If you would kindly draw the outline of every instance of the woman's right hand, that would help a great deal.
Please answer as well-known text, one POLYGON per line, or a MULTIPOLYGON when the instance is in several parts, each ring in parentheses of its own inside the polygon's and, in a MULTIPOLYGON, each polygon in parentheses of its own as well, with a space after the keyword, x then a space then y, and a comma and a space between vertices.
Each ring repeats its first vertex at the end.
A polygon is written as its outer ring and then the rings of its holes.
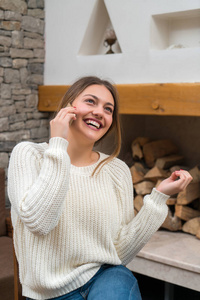
POLYGON ((69 107, 62 108, 58 113, 55 118, 50 121, 50 124, 51 138, 54 137, 61 137, 67 140, 68 132, 71 121, 76 120, 76 107, 71 106, 67 106, 69 107))

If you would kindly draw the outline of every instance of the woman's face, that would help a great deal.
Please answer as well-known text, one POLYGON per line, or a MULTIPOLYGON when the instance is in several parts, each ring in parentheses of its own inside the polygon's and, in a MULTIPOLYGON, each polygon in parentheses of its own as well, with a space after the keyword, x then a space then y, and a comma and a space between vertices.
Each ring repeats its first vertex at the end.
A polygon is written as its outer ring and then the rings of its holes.
POLYGON ((113 120, 113 116, 114 106, 115 105, 113 97, 109 90, 103 85, 92 85, 88 87, 73 101, 72 106, 76 107, 77 114, 76 120, 71 124, 71 129, 75 134, 79 133, 80 138, 88 139, 90 142, 94 143, 104 136, 109 129, 111 125, 113 120))

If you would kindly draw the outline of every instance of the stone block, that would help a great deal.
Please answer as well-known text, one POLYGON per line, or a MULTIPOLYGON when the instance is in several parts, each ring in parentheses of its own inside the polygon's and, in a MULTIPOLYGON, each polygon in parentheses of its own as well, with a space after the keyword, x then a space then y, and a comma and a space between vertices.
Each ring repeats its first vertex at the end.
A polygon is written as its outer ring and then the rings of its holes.
POLYGON ((0 5, 1 9, 11 11, 18 12, 22 14, 26 14, 27 12, 27 5, 25 1, 19 0, 0 0, 0 5))
POLYGON ((29 63, 28 66, 28 71, 32 74, 38 74, 43 75, 44 73, 44 64, 42 63, 29 63))
POLYGON ((3 117, 8 117, 6 116, 14 115, 16 113, 16 109, 14 105, 8 105, 10 106, 5 106, 1 107, 0 114, 0 118, 3 117))
POLYGON ((11 48, 10 50, 10 54, 12 58, 33 58, 33 52, 32 50, 24 49, 19 49, 11 48))
POLYGON ((12 92, 13 95, 27 95, 31 94, 31 89, 26 88, 28 89, 19 88, 21 89, 13 89, 12 92))
POLYGON ((28 62, 28 60, 26 59, 13 59, 12 64, 13 62, 13 68, 19 69, 27 66, 28 62))
POLYGON ((41 119, 40 121, 40 125, 41 127, 45 127, 49 128, 49 124, 50 120, 48 119, 41 119))
POLYGON ((35 39, 39 39, 43 38, 43 35, 38 33, 33 32, 29 32, 25 31, 24 33, 24 37, 27 37, 35 39))
POLYGON ((35 0, 28 0, 28 8, 37 8, 37 1, 35 0))
POLYGON ((31 74, 33 75, 29 75, 28 78, 27 83, 31 84, 42 85, 43 85, 43 75, 35 74, 31 74))
POLYGON ((7 131, 9 130, 9 126, 8 117, 4 118, 0 118, 0 132, 7 131))
POLYGON ((24 109, 25 105, 25 101, 16 101, 15 103, 16 113, 21 113, 24 109))
POLYGON ((10 130, 12 131, 21 130, 25 128, 25 123, 23 122, 15 122, 17 123, 10 124, 10 130))
POLYGON ((0 152, 6 151, 4 152, 11 152, 14 147, 16 144, 16 142, 12 141, 3 141, 5 142, 0 142, 0 152))
POLYGON ((40 120, 28 120, 25 125, 26 130, 27 129, 30 129, 38 127, 40 127, 41 123, 40 120))
POLYGON ((27 37, 25 38, 24 39, 24 48, 34 49, 41 48, 43 49, 44 47, 44 41, 41 39, 32 39, 27 37))
POLYGON ((5 11, 5 20, 6 20, 21 21, 22 19, 22 14, 18 12, 12 11, 5 11))
POLYGON ((21 89, 21 84, 19 83, 12 83, 10 84, 11 88, 12 89, 21 89))
MULTIPOLYGON (((0 28, 0 35, 3 36, 11 36, 12 35, 10 31, 2 30, 0 28)), ((2 0, 0 0, 0 1, 1 1, 2 0)))
POLYGON ((43 58, 45 57, 45 50, 43 49, 35 49, 33 50, 34 56, 34 57, 43 58))
POLYGON ((6 70, 5 68, 4 75, 5 83, 15 83, 20 82, 20 78, 19 71, 14 69, 11 69, 7 68, 6 70))
POLYGON ((13 102, 25 100, 25 95, 12 95, 12 99, 15 101, 13 102))
POLYGON ((27 113, 27 119, 37 119, 48 118, 49 117, 49 113, 43 112, 37 112, 39 111, 35 112, 27 113))
POLYGON ((49 136, 49 131, 48 129, 44 127, 39 127, 41 128, 36 128, 30 129, 30 136, 32 139, 35 138, 44 138, 49 136))
POLYGON ((28 9, 28 16, 31 16, 37 18, 44 19, 45 16, 44 11, 43 9, 28 9))
POLYGON ((9 84, 6 84, 2 83, 1 86, 1 98, 6 99, 10 99, 11 97, 11 89, 9 84))
POLYGON ((30 138, 30 134, 29 130, 19 130, 12 132, 8 132, 0 133, 0 141, 13 141, 18 142, 24 140, 29 140, 30 138))
POLYGON ((0 20, 4 20, 5 16, 4 15, 4 11, 2 10, 0 10, 0 20))
POLYGON ((4 68, 1 68, 0 66, 0 76, 3 76, 4 74, 4 68))
POLYGON ((25 121, 27 120, 26 114, 24 113, 17 113, 19 114, 11 115, 9 117, 9 123, 11 123, 11 124, 16 122, 25 121))
POLYGON ((2 21, 1 24, 1 28, 3 29, 12 31, 13 30, 20 30, 21 28, 21 22, 15 21, 2 21))
POLYGON ((7 168, 9 160, 9 158, 8 153, 3 153, 5 152, 1 153, 0 154, 0 168, 7 168))
POLYGON ((22 19, 22 24, 21 22, 22 29, 26 30, 27 31, 34 32, 42 34, 44 33, 44 21, 40 19, 31 17, 32 16, 23 16, 22 19))
POLYGON ((9 47, 11 46, 11 38, 9 37, 4 36, 0 36, 0 45, 6 46, 9 47))
POLYGON ((21 68, 20 71, 20 80, 23 86, 25 86, 27 82, 28 75, 28 71, 27 68, 21 68))
POLYGON ((23 48, 23 36, 24 36, 22 31, 12 31, 12 47, 21 48, 23 48))
POLYGON ((31 94, 27 96, 26 99, 26 107, 37 107, 38 101, 38 95, 36 94, 31 94))
POLYGON ((14 104, 14 100, 12 99, 6 99, 0 98, 0 107, 13 105, 14 104))
POLYGON ((8 67, 12 67, 12 59, 8 57, 0 57, 0 66, 2 67, 6 67, 4 68, 8 67))
POLYGON ((44 0, 36 0, 37 6, 37 8, 44 8, 44 0))

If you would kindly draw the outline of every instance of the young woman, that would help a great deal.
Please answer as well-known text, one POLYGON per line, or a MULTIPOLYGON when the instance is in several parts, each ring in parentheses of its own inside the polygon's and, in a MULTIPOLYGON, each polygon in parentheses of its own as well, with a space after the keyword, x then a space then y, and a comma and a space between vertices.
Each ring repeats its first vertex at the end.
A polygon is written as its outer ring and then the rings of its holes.
POLYGON ((124 266, 129 263, 165 220, 168 210, 166 202, 170 194, 174 194, 185 188, 192 179, 189 173, 181 170, 175 172, 148 195, 144 199, 144 205, 140 212, 134 218, 133 201, 133 187, 129 169, 124 162, 115 157, 119 154, 121 140, 119 119, 117 94, 113 85, 96 77, 84 77, 73 84, 67 92, 62 101, 56 117, 50 122, 51 136, 49 143, 36 144, 31 142, 21 142, 13 150, 10 161, 8 176, 8 192, 12 207, 12 219, 14 230, 14 242, 17 258, 19 263, 20 277, 23 289, 23 295, 31 299, 94 299, 98 300, 123 299, 141 299, 139 290, 135 276, 124 266), (93 151, 95 143, 114 130, 117 142, 115 150, 111 156, 93 151))

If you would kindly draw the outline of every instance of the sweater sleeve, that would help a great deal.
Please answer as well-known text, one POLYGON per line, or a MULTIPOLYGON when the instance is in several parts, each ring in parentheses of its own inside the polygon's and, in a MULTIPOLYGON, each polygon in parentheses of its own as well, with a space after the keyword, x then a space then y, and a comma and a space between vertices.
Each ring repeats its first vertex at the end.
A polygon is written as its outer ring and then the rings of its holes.
POLYGON ((158 191, 154 188, 150 195, 145 195, 143 202, 144 202, 143 206, 139 212, 136 216, 134 216, 133 193, 133 187, 131 175, 129 168, 126 166, 125 170, 121 173, 122 176, 120 182, 120 191, 119 196, 122 203, 122 215, 121 226, 115 244, 118 255, 124 265, 130 262, 148 241, 155 232, 157 231, 164 221, 168 213, 168 208, 166 204, 166 200, 170 197, 158 191))
POLYGON ((46 150, 42 149, 40 145, 28 142, 19 143, 12 151, 8 171, 8 194, 12 208, 17 215, 30 231, 36 234, 43 235, 48 234, 58 223, 68 188, 70 165, 70 160, 67 151, 68 141, 58 137, 50 139, 48 148, 46 150))

